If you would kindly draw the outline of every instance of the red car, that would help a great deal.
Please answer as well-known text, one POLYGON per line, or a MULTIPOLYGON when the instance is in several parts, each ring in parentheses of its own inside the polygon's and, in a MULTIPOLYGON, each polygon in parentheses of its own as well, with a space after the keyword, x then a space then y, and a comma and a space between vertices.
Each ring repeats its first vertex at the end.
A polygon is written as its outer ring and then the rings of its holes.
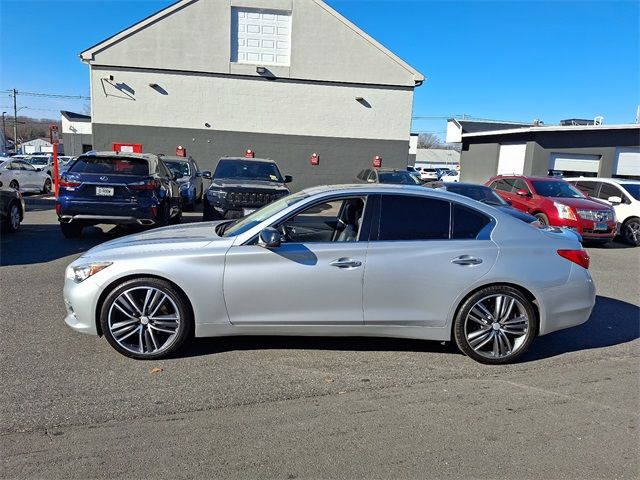
POLYGON ((572 185, 560 178, 548 177, 529 177, 518 175, 500 175, 489 180, 486 184, 492 188, 515 208, 535 216, 544 224, 554 226, 569 228, 580 234, 585 241, 604 243, 611 241, 616 234, 616 219, 614 211, 608 204, 589 198, 572 185))

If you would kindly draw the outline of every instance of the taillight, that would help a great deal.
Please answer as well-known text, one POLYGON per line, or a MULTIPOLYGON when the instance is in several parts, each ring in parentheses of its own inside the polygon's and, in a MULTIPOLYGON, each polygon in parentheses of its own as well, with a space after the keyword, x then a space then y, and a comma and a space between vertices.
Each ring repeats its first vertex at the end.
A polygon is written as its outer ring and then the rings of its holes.
POLYGON ((59 181, 59 186, 62 187, 69 187, 74 188, 80 186, 81 184, 80 182, 76 182, 70 181, 66 179, 62 178, 60 178, 59 181))
POLYGON ((57 214, 60 215, 61 211, 61 205, 60 203, 56 203, 55 208, 57 214))
POLYGON ((133 190, 155 190, 160 184, 160 182, 156 179, 151 179, 147 181, 139 182, 128 184, 128 187, 133 190))
POLYGON ((586 250, 582 249, 580 250, 557 250, 557 253, 561 256, 577 264, 588 270, 590 262, 590 258, 586 250))

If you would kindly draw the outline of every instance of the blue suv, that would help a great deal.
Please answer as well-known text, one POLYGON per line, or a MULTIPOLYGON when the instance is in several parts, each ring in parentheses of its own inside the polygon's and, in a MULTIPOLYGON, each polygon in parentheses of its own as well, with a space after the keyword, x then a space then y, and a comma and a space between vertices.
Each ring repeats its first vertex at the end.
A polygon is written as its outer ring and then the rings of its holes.
POLYGON ((98 152, 85 154, 77 158, 61 176, 59 184, 60 188, 56 206, 56 210, 63 235, 69 238, 78 238, 81 234, 83 227, 98 224, 157 226, 180 222, 182 211, 180 191, 176 177, 156 155, 109 152, 98 152))

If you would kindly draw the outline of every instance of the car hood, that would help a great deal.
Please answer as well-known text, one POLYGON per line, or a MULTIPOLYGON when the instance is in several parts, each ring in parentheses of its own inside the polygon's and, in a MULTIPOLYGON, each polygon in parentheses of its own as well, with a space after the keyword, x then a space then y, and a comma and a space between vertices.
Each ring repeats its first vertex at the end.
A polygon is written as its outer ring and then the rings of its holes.
POLYGON ((601 210, 610 209, 611 207, 607 204, 595 200, 589 199, 575 198, 553 197, 545 197, 552 201, 566 205, 575 209, 597 209, 601 210))
POLYGON ((212 181, 211 188, 218 188, 271 188, 279 190, 287 190, 283 183, 275 181, 263 180, 244 179, 221 178, 217 178, 212 181))
POLYGON ((205 222, 172 226, 154 229, 149 231, 133 234, 103 243, 89 250, 83 257, 101 257, 105 256, 112 257, 131 254, 143 255, 149 253, 157 253, 163 251, 190 250, 201 248, 214 242, 218 242, 230 245, 234 239, 219 237, 215 231, 215 227, 223 221, 205 222))

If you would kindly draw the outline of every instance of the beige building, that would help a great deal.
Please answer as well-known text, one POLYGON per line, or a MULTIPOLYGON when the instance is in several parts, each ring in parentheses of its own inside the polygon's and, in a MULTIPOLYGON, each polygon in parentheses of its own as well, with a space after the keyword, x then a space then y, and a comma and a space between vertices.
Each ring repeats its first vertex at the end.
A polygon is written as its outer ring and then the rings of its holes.
POLYGON ((113 143, 140 143, 145 152, 172 153, 182 144, 203 168, 213 168, 218 158, 225 155, 240 155, 249 148, 258 156, 275 159, 284 173, 293 175, 295 189, 317 184, 349 181, 377 155, 382 156, 384 166, 405 167, 407 162, 414 89, 425 80, 421 74, 320 0, 182 0, 83 52, 80 57, 91 69, 92 125, 94 149, 110 149, 113 143), (320 156, 320 165, 312 166, 308 158, 315 152, 320 156))

